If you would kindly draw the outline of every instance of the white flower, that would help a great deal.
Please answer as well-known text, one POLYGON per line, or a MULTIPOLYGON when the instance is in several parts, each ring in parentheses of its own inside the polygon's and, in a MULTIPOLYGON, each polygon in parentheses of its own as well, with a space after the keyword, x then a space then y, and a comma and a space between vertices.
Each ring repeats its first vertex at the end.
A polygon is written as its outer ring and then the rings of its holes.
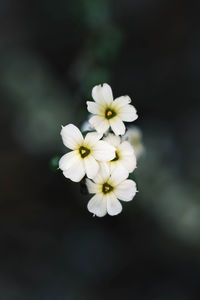
POLYGON ((128 141, 125 141, 121 142, 121 140, 119 136, 115 136, 114 134, 110 133, 109 133, 107 137, 104 138, 104 141, 108 142, 111 145, 116 148, 115 154, 115 158, 112 160, 106 163, 109 167, 111 173, 113 170, 124 169, 124 172, 126 172, 128 178, 128 174, 133 172, 136 167, 136 157, 134 153, 133 147, 131 145, 128 141))
POLYGON ((122 121, 131 122, 137 119, 138 117, 136 110, 133 105, 130 105, 131 100, 129 96, 123 96, 119 97, 114 100, 113 99, 112 89, 108 84, 104 83, 103 86, 99 85, 94 87, 92 91, 92 96, 95 102, 91 101, 87 101, 87 108, 89 112, 95 115, 89 121, 91 125, 95 128, 98 133, 104 133, 111 127, 112 131, 117 135, 123 135, 125 132, 125 125, 122 121))
POLYGON ((89 211, 95 215, 99 217, 103 217, 107 213, 112 216, 119 214, 122 210, 122 206, 118 199, 125 201, 131 201, 137 192, 136 185, 134 181, 126 178, 126 173, 124 173, 123 168, 119 173, 119 169, 117 172, 115 171, 110 175, 109 169, 106 165, 102 165, 97 175, 93 180, 86 179, 86 183, 89 193, 95 194, 89 201, 87 206, 89 211))
POLYGON ((77 127, 72 124, 62 127, 61 134, 64 145, 73 151, 70 152, 61 157, 59 164, 59 168, 62 170, 65 177, 70 179, 75 182, 79 182, 86 174, 88 178, 94 178, 99 170, 99 165, 98 161, 107 161, 112 160, 115 156, 115 148, 104 141, 99 141, 102 135, 95 132, 88 133, 84 139, 80 131, 77 127))
POLYGON ((138 158, 142 155, 143 155, 145 151, 144 147, 142 143, 142 133, 140 129, 135 126, 130 126, 132 127, 129 127, 126 133, 123 137, 123 140, 128 140, 132 146, 134 150, 136 157, 138 158))

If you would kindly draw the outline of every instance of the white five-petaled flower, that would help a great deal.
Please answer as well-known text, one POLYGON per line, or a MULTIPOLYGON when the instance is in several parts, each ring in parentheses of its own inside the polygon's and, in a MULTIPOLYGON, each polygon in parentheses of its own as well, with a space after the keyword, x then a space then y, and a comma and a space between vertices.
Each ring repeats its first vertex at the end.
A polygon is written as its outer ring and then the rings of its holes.
POLYGON ((100 140, 102 135, 95 132, 88 133, 84 139, 80 131, 77 127, 72 124, 62 127, 61 134, 64 145, 73 151, 70 152, 61 157, 59 164, 59 168, 62 170, 65 177, 70 179, 75 182, 79 182, 86 174, 88 178, 94 178, 99 170, 99 161, 107 161, 112 160, 115 156, 115 148, 111 145, 104 141, 100 140))
POLYGON ((103 140, 107 142, 114 147, 115 147, 115 158, 112 160, 106 163, 109 167, 111 173, 114 170, 119 171, 123 168, 126 173, 128 178, 129 173, 132 173, 136 167, 136 157, 134 153, 133 147, 131 145, 128 141, 122 141, 121 143, 121 138, 111 133, 109 133, 103 140))
POLYGON ((113 99, 112 89, 108 84, 104 83, 103 86, 99 85, 95 86, 92 91, 92 97, 95 102, 91 101, 87 101, 87 107, 89 112, 95 115, 89 120, 90 124, 94 127, 96 131, 100 133, 104 133, 111 127, 112 131, 117 135, 125 135, 125 126, 123 121, 128 122, 135 121, 138 117, 136 110, 133 105, 130 105, 131 100, 129 96, 123 96, 119 97, 114 100, 113 99))
POLYGON ((89 201, 87 206, 89 211, 99 217, 104 217, 107 213, 112 216, 119 214, 122 210, 122 206, 119 200, 127 201, 131 201, 135 195, 137 191, 135 182, 133 180, 127 179, 127 173, 122 169, 116 172, 115 170, 110 174, 109 169, 105 164, 101 166, 97 175, 93 180, 86 179, 86 183, 89 193, 95 194, 89 201))

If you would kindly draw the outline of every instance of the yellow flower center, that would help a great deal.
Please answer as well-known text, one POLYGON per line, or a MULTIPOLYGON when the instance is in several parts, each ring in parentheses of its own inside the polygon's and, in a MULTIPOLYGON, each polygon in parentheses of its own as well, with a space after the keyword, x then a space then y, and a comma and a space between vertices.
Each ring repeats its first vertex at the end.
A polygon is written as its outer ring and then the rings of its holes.
POLYGON ((113 188, 110 184, 106 183, 104 183, 102 187, 102 191, 105 195, 106 194, 112 191, 113 189, 113 188))
POLYGON ((113 109, 107 108, 105 111, 105 117, 106 119, 110 119, 114 117, 115 115, 116 117, 116 113, 113 109))
POLYGON ((90 151, 91 150, 83 146, 82 145, 79 149, 79 152, 82 158, 84 158, 89 155, 90 151))

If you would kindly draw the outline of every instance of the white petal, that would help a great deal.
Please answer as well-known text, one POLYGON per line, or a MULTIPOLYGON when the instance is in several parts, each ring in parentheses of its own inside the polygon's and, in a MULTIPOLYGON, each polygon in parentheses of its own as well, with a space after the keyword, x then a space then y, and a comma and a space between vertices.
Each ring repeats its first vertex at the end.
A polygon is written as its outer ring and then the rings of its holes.
POLYGON ((141 140, 142 138, 142 132, 137 126, 131 125, 133 126, 129 126, 129 128, 127 130, 125 137, 131 140, 132 139, 141 140))
POLYGON ((111 174, 115 169, 119 163, 119 159, 118 161, 114 161, 106 162, 109 167, 110 171, 111 174))
POLYGON ((88 203, 87 207, 89 211, 99 217, 102 217, 106 215, 107 211, 107 204, 105 199, 102 194, 97 194, 93 196, 88 203))
POLYGON ((131 201, 135 195, 137 191, 135 182, 132 180, 128 180, 130 179, 126 180, 121 183, 116 187, 115 188, 114 192, 117 198, 124 201, 131 201))
POLYGON ((80 156, 77 150, 73 150, 75 151, 72 151, 62 156, 59 161, 59 167, 61 170, 65 170, 69 168, 75 163, 79 160, 80 156))
POLYGON ((108 84, 104 83, 102 89, 102 93, 105 100, 107 104, 109 104, 113 102, 113 95, 112 90, 110 86, 108 84))
POLYGON ((92 96, 94 100, 98 103, 103 105, 107 104, 108 105, 112 103, 113 101, 113 96, 111 87, 107 84, 106 83, 102 85, 104 86, 99 85, 94 87, 92 91, 92 96))
POLYGON ((103 115, 105 110, 104 108, 101 104, 91 101, 87 101, 87 108, 90 113, 99 115, 103 115))
POLYGON ((113 216, 119 214, 122 210, 122 206, 121 204, 116 197, 114 193, 110 193, 106 196, 107 202, 107 211, 109 215, 113 216))
POLYGON ((128 155, 122 158, 121 163, 128 171, 130 173, 132 173, 136 167, 136 158, 135 154, 129 156, 128 155))
MULTIPOLYGON (((114 162, 115 163, 110 163, 110 165, 111 175, 114 171, 115 173, 116 174, 123 174, 123 178, 126 178, 124 179, 128 178, 129 174, 129 170, 126 167, 121 161, 116 161, 116 163, 114 162)), ((112 176, 112 178, 111 181, 113 178, 112 176)))
POLYGON ((121 143, 118 147, 119 150, 122 155, 132 155, 134 154, 134 150, 132 146, 128 141, 125 141, 121 143))
POLYGON ((122 96, 117 98, 113 101, 112 106, 113 107, 119 108, 124 106, 130 103, 131 101, 130 97, 128 96, 122 96))
POLYGON ((95 183, 87 178, 86 179, 86 185, 89 193, 94 194, 98 193, 100 190, 100 185, 95 183))
POLYGON ((86 146, 87 148, 87 143, 89 147, 95 144, 101 139, 102 135, 102 134, 95 132, 91 132, 87 133, 87 134, 85 138, 85 143, 84 143, 86 146))
POLYGON ((140 144, 136 146, 135 145, 134 150, 135 154, 137 158, 138 158, 144 154, 145 153, 145 149, 143 145, 141 144, 140 144))
POLYGON ((104 117, 100 116, 92 116, 94 117, 90 118, 89 123, 94 127, 96 131, 103 134, 104 133, 108 130, 109 126, 109 122, 104 117))
POLYGON ((136 110, 133 105, 128 105, 121 107, 119 112, 119 116, 123 121, 130 122, 135 121, 138 117, 136 110))
POLYGON ((108 166, 107 163, 102 162, 98 164, 100 165, 99 170, 97 174, 94 179, 93 179, 95 183, 100 184, 101 184, 108 180, 108 179, 110 175, 110 171, 108 166))
POLYGON ((112 186, 116 186, 117 185, 126 179, 127 179, 128 176, 126 175, 128 174, 127 170, 123 167, 121 167, 119 166, 118 168, 114 170, 111 174, 111 178, 109 179, 109 183, 110 182, 112 186))
POLYGON ((73 150, 78 148, 83 141, 83 137, 80 131, 77 127, 72 124, 70 124, 63 127, 62 126, 61 134, 64 145, 70 149, 72 149, 73 150))
POLYGON ((93 178, 95 177, 99 169, 99 165, 92 155, 90 155, 83 160, 84 161, 85 169, 87 177, 92 179, 93 178))
POLYGON ((116 116, 117 117, 115 117, 112 119, 110 119, 110 125, 113 131, 116 135, 124 135, 125 131, 125 126, 124 124, 120 118, 116 116))
POLYGON ((63 173, 65 177, 70 179, 75 182, 78 182, 82 180, 85 175, 85 170, 83 162, 83 161, 80 157, 80 159, 75 162, 77 163, 75 163, 68 169, 63 171, 63 173))
POLYGON ((120 137, 115 135, 111 133, 109 133, 108 136, 106 136, 103 140, 107 142, 115 147, 119 145, 120 143, 120 137))
POLYGON ((104 141, 101 140, 97 142, 93 149, 93 151, 92 153, 95 159, 101 161, 109 161, 115 158, 115 152, 116 148, 104 141))
POLYGON ((142 144, 142 133, 140 129, 135 126, 130 126, 125 135, 123 136, 123 140, 128 140, 132 147, 133 147, 135 155, 138 158, 143 154, 145 149, 144 148, 142 144))

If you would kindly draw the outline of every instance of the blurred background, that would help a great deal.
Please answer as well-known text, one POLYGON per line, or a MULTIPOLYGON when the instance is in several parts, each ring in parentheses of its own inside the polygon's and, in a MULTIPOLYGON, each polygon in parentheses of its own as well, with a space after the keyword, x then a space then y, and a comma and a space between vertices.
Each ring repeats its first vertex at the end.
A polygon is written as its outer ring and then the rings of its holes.
POLYGON ((56 0, 0 0, 0 95, 1 149, 0 162, 1 166, 0 233, 0 300, 88 300, 92 299, 185 300, 199 299, 200 255, 200 177, 199 100, 200 39, 199 2, 179 0, 56 0), (138 160, 138 169, 133 173, 139 192, 132 202, 123 203, 123 212, 117 217, 93 218, 86 208, 90 196, 81 194, 77 184, 65 179, 61 172, 53 172, 48 164, 52 157, 66 152, 60 137, 61 126, 70 123, 80 126, 87 118, 86 100, 91 100, 91 90, 93 86, 105 82, 111 84, 115 97, 128 94, 138 111, 139 117, 135 124, 142 130, 145 152, 138 160))

